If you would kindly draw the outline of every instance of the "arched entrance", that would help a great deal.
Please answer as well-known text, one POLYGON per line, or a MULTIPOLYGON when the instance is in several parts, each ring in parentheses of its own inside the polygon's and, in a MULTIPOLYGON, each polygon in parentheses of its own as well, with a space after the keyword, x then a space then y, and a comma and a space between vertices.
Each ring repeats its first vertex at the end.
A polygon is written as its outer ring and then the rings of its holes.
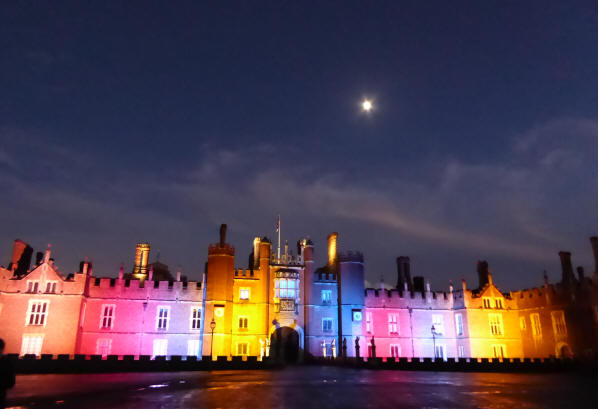
POLYGON ((271 333, 270 342, 270 356, 275 360, 287 363, 297 363, 299 356, 299 350, 300 344, 299 333, 294 329, 286 326, 277 328, 271 333))
POLYGON ((562 342, 557 344, 556 349, 556 356, 559 358, 573 358, 573 354, 570 347, 565 343, 562 342))

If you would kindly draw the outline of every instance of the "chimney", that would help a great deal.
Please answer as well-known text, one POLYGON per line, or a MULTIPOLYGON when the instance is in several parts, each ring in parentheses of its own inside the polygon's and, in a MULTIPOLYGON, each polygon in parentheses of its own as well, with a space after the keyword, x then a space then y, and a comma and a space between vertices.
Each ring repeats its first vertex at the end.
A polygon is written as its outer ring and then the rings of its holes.
POLYGON ((401 256, 396 258, 397 268, 397 288, 400 289, 406 286, 410 291, 413 286, 410 271, 410 258, 406 256, 401 256))
POLYGON ((177 271, 176 277, 176 281, 178 282, 181 281, 181 271, 177 271))
POLYGON ((88 273, 89 263, 87 258, 86 256, 85 260, 80 263, 80 267, 82 274, 86 275, 88 273))
POLYGON ((153 266, 150 265, 148 277, 149 282, 150 281, 152 281, 153 277, 153 266))
POLYGON ((28 272, 30 268, 33 249, 26 243, 20 239, 16 239, 13 246, 13 251, 11 261, 8 269, 12 271, 15 275, 19 276, 24 275, 28 272))
POLYGON ((227 224, 221 224, 220 229, 220 233, 219 244, 221 248, 224 247, 225 247, 226 241, 227 224))
MULTIPOLYGON (((136 248, 135 258, 133 270, 133 274, 142 275, 146 275, 150 249, 150 243, 137 243, 136 248)), ((136 278, 140 278, 139 276, 136 278)))
POLYGON ((51 250, 51 246, 49 243, 47 249, 45 253, 43 262, 48 263, 50 262, 51 250))
POLYGON ((40 265, 43 259, 43 252, 36 252, 35 264, 36 266, 40 265))
POLYGON ((484 260, 480 261, 478 261, 477 265, 477 269, 479 284, 479 289, 482 289, 485 285, 489 283, 489 273, 488 262, 484 260))
POLYGON ((559 254, 562 270, 562 284, 566 285, 573 284, 576 280, 574 275, 573 270, 571 259, 571 252, 561 251, 559 254))
POLYGON ((118 277, 119 280, 122 280, 124 275, 124 263, 121 263, 119 270, 118 277))
POLYGON ((334 266, 337 260, 337 249, 338 233, 334 232, 328 235, 328 265, 330 266, 334 266))
POLYGON ((581 284, 583 282, 585 278, 584 269, 582 266, 578 266, 577 269, 578 279, 581 284))
POLYGON ((253 257, 252 264, 249 266, 253 269, 259 269, 260 251, 260 244, 261 240, 259 236, 258 236, 254 238, 253 243, 253 257))
POLYGON ((590 237, 590 240, 592 247, 594 258, 595 263, 595 267, 594 274, 598 276, 598 236, 594 236, 590 237))

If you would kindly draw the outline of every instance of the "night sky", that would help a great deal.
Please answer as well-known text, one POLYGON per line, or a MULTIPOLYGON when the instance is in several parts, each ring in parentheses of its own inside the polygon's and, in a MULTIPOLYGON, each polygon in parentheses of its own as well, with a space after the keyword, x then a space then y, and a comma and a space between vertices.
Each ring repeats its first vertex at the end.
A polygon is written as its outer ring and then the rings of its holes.
POLYGON ((229 240, 237 249, 237 266, 245 268, 254 235, 275 236, 276 215, 281 214, 282 236, 294 249, 297 238, 308 235, 315 242, 318 261, 324 263, 326 234, 339 231, 339 248, 364 251, 368 281, 376 286, 383 274, 387 285, 396 282, 395 256, 411 256, 413 274, 428 276, 433 288, 444 289, 464 276, 473 287, 477 260, 488 260, 496 283, 504 290, 541 285, 544 268, 553 282, 560 278, 559 250, 572 250, 574 263, 594 272, 589 237, 598 233, 598 3, 542 1, 403 2, 297 1, 252 2, 72 2, 2 2, 0 19, 0 264, 8 265, 14 239, 19 237, 41 251, 51 242, 56 263, 64 273, 74 272, 85 255, 93 260, 95 275, 115 276, 122 261, 131 270, 136 241, 149 241, 152 246, 151 260, 157 258, 193 278, 201 277, 209 243, 217 241, 219 224, 229 225, 229 240), (359 110, 363 98, 372 98, 375 109, 368 115, 359 110))

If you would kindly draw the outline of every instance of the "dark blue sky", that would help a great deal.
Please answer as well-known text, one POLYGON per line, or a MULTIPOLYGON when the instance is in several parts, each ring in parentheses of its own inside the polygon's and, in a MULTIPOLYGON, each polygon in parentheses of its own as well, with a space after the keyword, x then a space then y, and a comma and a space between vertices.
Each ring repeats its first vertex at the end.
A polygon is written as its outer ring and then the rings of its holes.
POLYGON ((543 268, 556 280, 560 275, 557 251, 573 250, 574 263, 594 272, 588 237, 598 232, 598 6, 595 2, 501 1, 443 2, 219 2, 215 4, 146 2, 45 3, 20 1, 3 3, 0 19, 0 187, 3 194, 0 216, 0 245, 7 264, 13 239, 22 238, 39 250, 51 241, 57 264, 69 273, 85 255, 94 260, 97 274, 114 276, 121 261, 131 268, 135 242, 148 240, 173 269, 180 264, 188 276, 198 277, 221 222, 229 223, 230 240, 238 249, 237 265, 245 267, 253 235, 274 235, 276 213, 282 214, 283 237, 293 243, 302 235, 311 236, 323 261, 325 237, 330 230, 340 232, 340 247, 365 252, 369 282, 395 281, 395 256, 411 255, 414 273, 428 276, 436 289, 464 276, 473 284, 477 259, 488 259, 497 283, 507 289, 540 284, 543 268), (365 97, 373 99, 376 109, 368 116, 360 112, 359 102, 365 97))

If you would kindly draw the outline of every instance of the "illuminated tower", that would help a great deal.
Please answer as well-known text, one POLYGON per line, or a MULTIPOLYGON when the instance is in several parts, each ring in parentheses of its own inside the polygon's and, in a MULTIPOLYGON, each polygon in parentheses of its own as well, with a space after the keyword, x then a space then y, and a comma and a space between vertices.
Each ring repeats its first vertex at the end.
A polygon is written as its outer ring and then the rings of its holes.
POLYGON ((144 280, 147 278, 148 270, 148 261, 150 249, 149 243, 138 243, 136 246, 136 251, 134 265, 132 273, 133 277, 137 279, 144 280))
POLYGON ((209 245, 206 279, 205 320, 210 324, 214 319, 213 345, 212 349, 212 333, 205 339, 203 355, 209 355, 211 350, 214 356, 231 355, 231 349, 233 297, 235 248, 226 242, 226 235, 227 227, 225 223, 220 226, 220 235, 219 242, 209 245))

